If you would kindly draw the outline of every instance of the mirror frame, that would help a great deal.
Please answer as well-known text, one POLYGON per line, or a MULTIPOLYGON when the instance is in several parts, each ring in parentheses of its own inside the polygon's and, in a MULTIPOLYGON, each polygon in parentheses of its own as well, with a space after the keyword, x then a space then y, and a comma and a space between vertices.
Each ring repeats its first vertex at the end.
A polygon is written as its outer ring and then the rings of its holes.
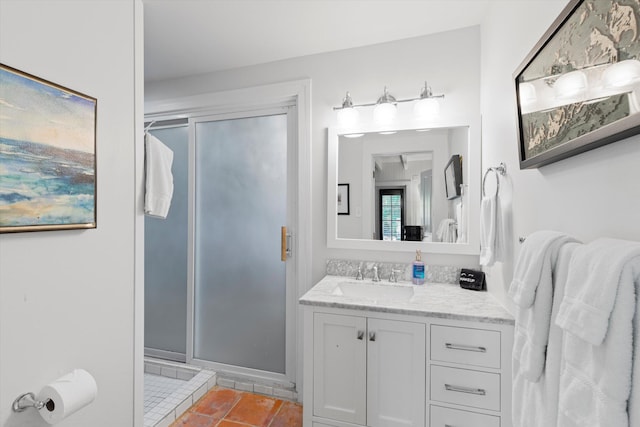
POLYGON ((390 130, 373 124, 364 124, 357 129, 332 127, 328 128, 327 153, 327 244, 329 248, 402 252, 414 252, 419 249, 424 253, 467 255, 479 255, 480 251, 479 233, 479 217, 481 178, 481 150, 480 117, 462 117, 445 122, 432 123, 428 125, 414 121, 399 122, 394 128, 399 131, 423 129, 439 129, 459 127, 469 127, 469 146, 468 153, 463 154, 463 160, 468 166, 468 185, 467 190, 468 198, 467 215, 470 220, 467 227, 468 243, 460 243, 388 241, 366 239, 337 238, 337 204, 338 166, 338 151, 339 137, 346 134, 357 133, 371 133, 390 130))

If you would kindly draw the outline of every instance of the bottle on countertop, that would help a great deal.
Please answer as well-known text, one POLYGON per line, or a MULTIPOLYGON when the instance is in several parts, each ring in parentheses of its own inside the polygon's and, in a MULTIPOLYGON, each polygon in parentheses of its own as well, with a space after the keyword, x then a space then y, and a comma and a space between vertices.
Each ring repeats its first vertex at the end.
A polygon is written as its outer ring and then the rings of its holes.
POLYGON ((412 272, 413 284, 420 285, 424 284, 425 278, 425 265, 421 258, 421 251, 416 249, 416 258, 413 264, 412 272))

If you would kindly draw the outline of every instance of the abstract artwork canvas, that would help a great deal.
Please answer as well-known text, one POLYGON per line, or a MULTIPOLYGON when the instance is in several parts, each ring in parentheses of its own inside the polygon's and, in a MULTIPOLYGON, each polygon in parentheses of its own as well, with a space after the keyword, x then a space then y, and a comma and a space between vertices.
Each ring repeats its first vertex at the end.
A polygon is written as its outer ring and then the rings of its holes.
POLYGON ((640 132, 640 3, 635 0, 572 0, 514 74, 517 97, 520 161, 521 168, 539 167, 630 136, 640 132))
POLYGON ((337 215, 348 215, 350 214, 349 210, 350 206, 349 197, 349 184, 338 184, 337 199, 337 215))
POLYGON ((97 100, 91 97, 4 65, 0 63, 0 233, 13 232, 89 228, 96 228, 96 128, 97 100))

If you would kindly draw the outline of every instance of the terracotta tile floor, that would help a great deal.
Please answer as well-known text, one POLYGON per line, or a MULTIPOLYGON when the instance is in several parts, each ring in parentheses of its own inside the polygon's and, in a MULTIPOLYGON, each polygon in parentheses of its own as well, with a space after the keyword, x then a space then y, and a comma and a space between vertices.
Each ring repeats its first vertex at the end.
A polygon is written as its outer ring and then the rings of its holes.
POLYGON ((230 389, 221 388, 216 386, 212 389, 170 427, 302 427, 302 408, 300 404, 271 397, 230 389))

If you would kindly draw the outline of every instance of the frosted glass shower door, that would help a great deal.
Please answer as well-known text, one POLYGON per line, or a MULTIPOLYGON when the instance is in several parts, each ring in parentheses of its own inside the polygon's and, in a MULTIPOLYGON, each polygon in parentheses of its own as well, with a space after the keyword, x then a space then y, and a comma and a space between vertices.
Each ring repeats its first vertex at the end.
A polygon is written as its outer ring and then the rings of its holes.
POLYGON ((287 225, 287 181, 288 117, 285 109, 279 109, 285 113, 221 120, 212 118, 192 120, 192 129, 195 137, 194 248, 193 342, 193 359, 211 363, 215 369, 233 367, 284 375, 286 366, 287 263, 281 261, 281 227, 287 225))
POLYGON ((176 127, 149 131, 171 149, 174 154, 172 168, 174 183, 174 192, 171 205, 166 220, 145 216, 145 354, 182 361, 186 361, 187 331, 188 240, 188 129, 186 124, 181 127, 176 127))

